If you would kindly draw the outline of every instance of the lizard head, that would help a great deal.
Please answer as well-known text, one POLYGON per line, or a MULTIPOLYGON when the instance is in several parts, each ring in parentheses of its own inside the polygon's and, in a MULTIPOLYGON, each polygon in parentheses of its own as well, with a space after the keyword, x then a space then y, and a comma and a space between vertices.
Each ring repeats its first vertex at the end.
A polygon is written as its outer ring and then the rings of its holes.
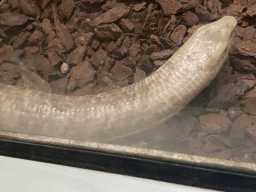
POLYGON ((228 57, 228 52, 234 35, 237 22, 235 18, 231 16, 224 16, 224 17, 212 23, 204 25, 197 30, 186 43, 189 48, 188 53, 189 51, 191 58, 197 61, 191 63, 195 65, 195 69, 201 70, 207 73, 217 73, 220 69, 228 57))

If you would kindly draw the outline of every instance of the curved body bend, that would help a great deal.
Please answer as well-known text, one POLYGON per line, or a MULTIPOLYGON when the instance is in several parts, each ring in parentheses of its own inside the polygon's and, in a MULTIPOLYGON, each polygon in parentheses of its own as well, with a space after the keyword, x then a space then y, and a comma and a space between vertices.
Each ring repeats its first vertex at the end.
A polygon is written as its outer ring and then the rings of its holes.
POLYGON ((177 113, 182 109, 212 81, 221 68, 228 56, 228 50, 233 37, 235 27, 237 22, 232 16, 226 16, 217 21, 199 28, 187 41, 165 64, 152 74, 143 80, 132 85, 109 92, 86 96, 64 96, 28 89, 23 89, 13 86, 0 84, 0 130, 12 131, 16 132, 66 138, 92 141, 97 142, 104 142, 141 131, 153 126, 169 118, 177 113))

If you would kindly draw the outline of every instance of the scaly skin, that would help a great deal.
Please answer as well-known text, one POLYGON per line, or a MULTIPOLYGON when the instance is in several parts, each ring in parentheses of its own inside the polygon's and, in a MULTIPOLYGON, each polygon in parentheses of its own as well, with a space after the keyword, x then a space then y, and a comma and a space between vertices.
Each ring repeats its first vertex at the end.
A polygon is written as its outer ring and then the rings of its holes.
POLYGON ((234 17, 226 16, 217 21, 199 28, 175 54, 160 68, 155 72, 143 80, 132 85, 109 92, 99 94, 90 96, 64 96, 53 94, 1 84, 0 85, 0 130, 43 135, 55 137, 61 137, 98 142, 104 142, 145 130, 161 122, 166 120, 180 111, 212 81, 221 68, 228 56, 228 50, 233 37, 235 27, 237 23, 234 17))

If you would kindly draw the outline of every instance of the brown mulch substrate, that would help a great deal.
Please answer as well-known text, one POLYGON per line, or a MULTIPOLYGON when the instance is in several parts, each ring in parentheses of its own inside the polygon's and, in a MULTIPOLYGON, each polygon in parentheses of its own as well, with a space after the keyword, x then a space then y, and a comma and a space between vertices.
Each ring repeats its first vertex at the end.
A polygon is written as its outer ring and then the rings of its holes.
POLYGON ((157 128, 114 142, 118 144, 213 157, 237 161, 256 162, 256 65, 256 2, 245 0, 160 0, 128 1, 106 0, 65 0, 59 1, 43 0, 39 1, 27 0, 1 0, 0 5, 0 82, 25 87, 30 86, 30 82, 22 73, 19 67, 6 60, 10 56, 19 56, 39 79, 38 83, 43 82, 39 87, 44 91, 67 95, 84 95, 95 94, 126 86, 141 80, 159 68, 193 33, 196 29, 204 24, 214 21, 225 15, 233 15, 238 21, 237 33, 232 43, 230 57, 215 80, 196 98, 179 114, 157 128))

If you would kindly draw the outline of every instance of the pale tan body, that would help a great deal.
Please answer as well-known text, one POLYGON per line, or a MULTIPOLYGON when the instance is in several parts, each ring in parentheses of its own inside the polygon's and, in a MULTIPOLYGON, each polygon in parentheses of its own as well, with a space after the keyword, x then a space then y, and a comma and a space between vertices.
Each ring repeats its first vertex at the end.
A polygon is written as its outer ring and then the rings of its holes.
POLYGON ((216 22, 204 26, 197 30, 189 40, 160 68, 155 72, 143 80, 127 87, 108 92, 90 96, 64 96, 47 93, 29 89, 22 89, 17 87, 0 84, 0 130, 67 138, 99 142, 103 142, 120 137, 126 136, 152 127, 176 114, 182 109, 199 93, 210 83, 219 71, 226 60, 228 56, 228 51, 236 24, 236 20, 232 17, 226 16, 216 22))

